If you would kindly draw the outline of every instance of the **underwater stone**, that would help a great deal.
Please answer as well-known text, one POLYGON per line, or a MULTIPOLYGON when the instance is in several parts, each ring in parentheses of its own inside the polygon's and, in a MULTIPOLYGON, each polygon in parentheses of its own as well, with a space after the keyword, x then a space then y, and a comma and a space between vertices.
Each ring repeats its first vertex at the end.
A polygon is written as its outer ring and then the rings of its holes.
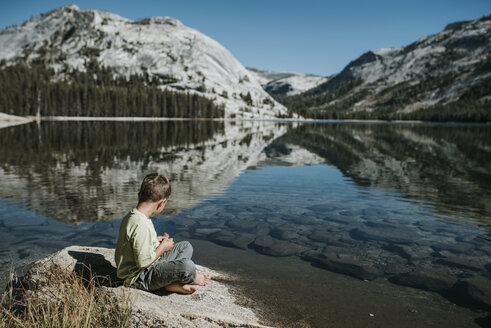
POLYGON ((382 275, 382 272, 369 263, 360 260, 358 256, 350 254, 325 252, 323 253, 312 253, 304 255, 302 259, 312 262, 315 265, 331 271, 348 275, 364 280, 372 280, 382 275))
POLYGON ((403 231, 392 229, 380 229, 380 230, 360 228, 355 228, 350 231, 351 238, 359 240, 372 240, 385 242, 397 244, 410 244, 414 243, 414 239, 410 237, 416 234, 408 228, 403 231))
POLYGON ((407 286, 433 291, 442 291, 450 289, 457 281, 456 278, 444 272, 438 271, 434 269, 427 268, 423 268, 415 271, 410 272, 393 277, 389 280, 394 283, 407 286))
POLYGON ((491 280, 487 278, 483 277, 472 277, 474 278, 467 279, 460 282, 462 289, 471 300, 477 303, 484 304, 489 307, 491 304, 491 280))
POLYGON ((295 231, 282 228, 275 228, 270 232, 271 236, 277 238, 277 239, 286 240, 295 239, 299 237, 298 233, 295 232, 295 231))

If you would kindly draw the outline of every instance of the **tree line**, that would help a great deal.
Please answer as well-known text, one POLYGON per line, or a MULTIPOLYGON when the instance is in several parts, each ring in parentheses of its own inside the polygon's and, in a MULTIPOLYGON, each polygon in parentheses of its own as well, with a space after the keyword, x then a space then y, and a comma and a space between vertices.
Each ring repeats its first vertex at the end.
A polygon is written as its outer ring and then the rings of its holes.
POLYGON ((3 61, 0 65, 0 112, 8 113, 16 115, 34 115, 38 113, 43 116, 118 116, 129 117, 133 116, 183 118, 224 118, 224 106, 215 104, 212 100, 194 93, 164 90, 158 86, 162 84, 158 77, 151 77, 147 73, 140 75, 132 75, 128 77, 115 76, 110 68, 100 66, 94 59, 87 64, 85 72, 70 70, 66 67, 57 72, 40 61, 27 64, 22 62, 9 66, 3 61))

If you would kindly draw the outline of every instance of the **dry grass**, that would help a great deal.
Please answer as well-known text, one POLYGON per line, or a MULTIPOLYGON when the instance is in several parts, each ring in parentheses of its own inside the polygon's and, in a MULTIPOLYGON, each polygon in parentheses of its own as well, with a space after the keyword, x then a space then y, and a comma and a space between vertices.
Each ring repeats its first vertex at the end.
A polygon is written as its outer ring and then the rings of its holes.
POLYGON ((91 274, 89 278, 83 278, 75 272, 69 273, 60 269, 54 269, 48 274, 49 285, 30 290, 23 287, 18 288, 10 287, 2 296, 0 308, 0 328, 15 327, 37 328, 48 327, 52 328, 65 327, 75 328, 88 327, 129 327, 132 310, 129 298, 125 297, 118 299, 111 295, 109 291, 98 287, 97 278, 91 274))

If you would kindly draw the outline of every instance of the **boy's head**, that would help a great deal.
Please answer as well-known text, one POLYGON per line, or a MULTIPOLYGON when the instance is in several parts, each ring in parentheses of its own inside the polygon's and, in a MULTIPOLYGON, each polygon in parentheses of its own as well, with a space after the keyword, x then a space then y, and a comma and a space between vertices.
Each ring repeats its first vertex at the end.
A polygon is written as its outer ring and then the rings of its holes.
POLYGON ((158 202, 162 200, 166 201, 169 197, 171 193, 171 186, 169 180, 164 175, 157 173, 151 173, 146 176, 142 182, 140 190, 138 194, 138 203, 149 202, 158 202))

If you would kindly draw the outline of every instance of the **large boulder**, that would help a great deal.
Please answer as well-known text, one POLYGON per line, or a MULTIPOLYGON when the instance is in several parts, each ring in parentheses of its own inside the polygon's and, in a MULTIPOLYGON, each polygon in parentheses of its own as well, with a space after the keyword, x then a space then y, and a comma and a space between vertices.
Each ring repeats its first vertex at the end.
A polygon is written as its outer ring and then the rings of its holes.
MULTIPOLYGON (((238 305, 238 296, 234 296, 224 282, 234 280, 232 276, 214 271, 202 266, 197 266, 198 271, 202 273, 209 273, 212 279, 206 287, 200 287, 193 295, 183 295, 161 291, 153 293, 123 286, 122 282, 116 277, 116 271, 114 259, 114 249, 76 246, 71 246, 34 263, 28 271, 24 280, 25 284, 31 289, 44 290, 38 287, 47 285, 48 273, 56 267, 70 272, 75 271, 83 275, 88 274, 90 269, 93 275, 97 276, 100 284, 100 288, 104 288, 116 298, 130 297, 133 311, 131 322, 132 327, 264 327, 251 309, 238 305)), ((241 300, 242 304, 247 303, 241 300)))

